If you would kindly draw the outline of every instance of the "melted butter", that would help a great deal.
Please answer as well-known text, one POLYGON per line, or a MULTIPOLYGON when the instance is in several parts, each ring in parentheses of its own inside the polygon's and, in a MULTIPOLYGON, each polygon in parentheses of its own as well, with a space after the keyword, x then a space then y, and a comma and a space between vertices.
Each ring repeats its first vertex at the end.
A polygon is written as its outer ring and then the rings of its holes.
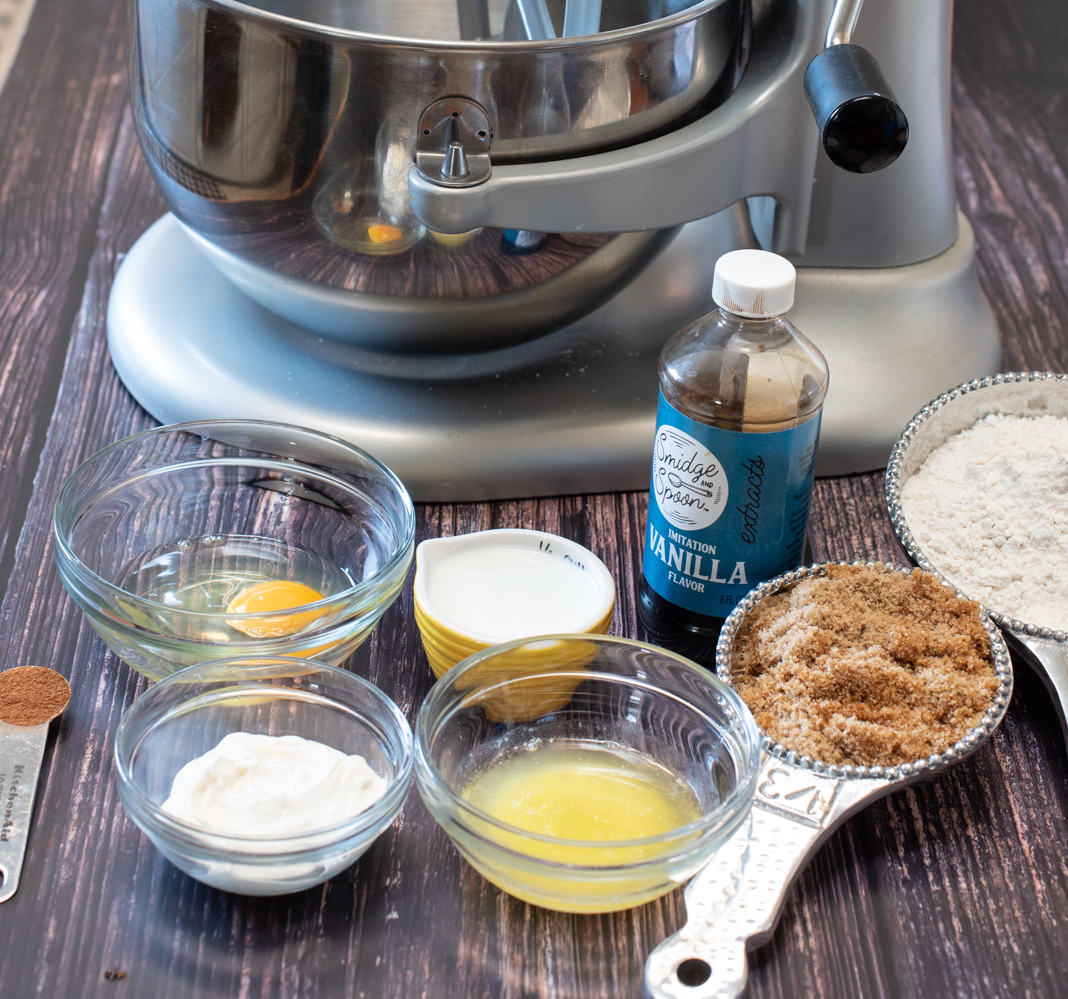
POLYGON ((560 842, 548 842, 513 833, 494 833, 500 844, 529 856, 562 863, 591 864, 589 841, 606 844, 596 851, 596 864, 617 865, 652 859, 668 848, 661 844, 625 843, 662 834, 699 819, 701 812, 696 796, 686 783, 641 754, 628 749, 552 741, 533 750, 515 754, 477 774, 465 788, 462 797, 488 815, 521 830, 555 838, 560 842))

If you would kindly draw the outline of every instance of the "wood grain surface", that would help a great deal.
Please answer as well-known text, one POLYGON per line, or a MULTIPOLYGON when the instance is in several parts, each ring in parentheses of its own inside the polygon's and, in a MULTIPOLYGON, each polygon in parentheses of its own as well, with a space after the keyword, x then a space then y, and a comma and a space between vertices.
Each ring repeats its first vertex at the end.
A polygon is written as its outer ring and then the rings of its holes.
MULTIPOLYGON (((633 911, 599 917, 562 915, 523 905, 488 884, 462 861, 413 793, 400 819, 351 870, 319 888, 276 900, 233 896, 201 886, 167 864, 131 822, 117 800, 111 755, 118 719, 146 682, 105 650, 66 595, 53 568, 49 530, 52 504, 63 479, 88 453, 153 423, 121 387, 107 358, 103 322, 110 283, 122 255, 164 208, 138 150, 125 100, 126 9, 124 0, 40 0, 0 101, 0 639, 5 666, 33 663, 55 667, 71 679, 74 701, 52 732, 21 889, 0 911, 0 997, 46 999, 261 997, 351 999, 485 997, 638 997, 645 954, 685 918, 681 891, 633 911)), ((772 942, 751 955, 751 997, 1044 997, 1068 994, 1068 760, 1052 707, 1040 683, 1021 665, 1011 710, 990 744, 947 776, 876 803, 833 835, 793 888, 772 942)), ((978 238, 980 274, 1005 336, 1004 369, 1066 369, 1068 362, 1068 21, 1063 0, 960 0, 955 27, 954 117, 958 192, 978 238)), ((634 606, 646 501, 639 493, 424 507, 418 510, 418 539, 499 526, 533 527, 560 533, 589 546, 605 561, 620 587, 612 633, 642 637, 634 606)), ((815 558, 901 558, 884 511, 881 475, 861 475, 817 483, 809 535, 815 558)), ((433 681, 413 621, 408 589, 349 664, 385 690, 412 720, 433 681)))

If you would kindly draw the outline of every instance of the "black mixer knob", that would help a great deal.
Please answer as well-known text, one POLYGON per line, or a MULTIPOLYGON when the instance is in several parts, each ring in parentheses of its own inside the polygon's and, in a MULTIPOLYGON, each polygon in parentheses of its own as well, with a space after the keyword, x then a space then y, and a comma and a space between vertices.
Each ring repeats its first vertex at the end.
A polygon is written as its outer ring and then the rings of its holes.
POLYGON ((909 131, 907 119, 897 102, 874 56, 864 48, 853 44, 837 44, 824 49, 809 63, 804 80, 805 91, 819 127, 827 154, 836 165, 851 172, 868 173, 883 169, 895 161, 905 147, 909 131))

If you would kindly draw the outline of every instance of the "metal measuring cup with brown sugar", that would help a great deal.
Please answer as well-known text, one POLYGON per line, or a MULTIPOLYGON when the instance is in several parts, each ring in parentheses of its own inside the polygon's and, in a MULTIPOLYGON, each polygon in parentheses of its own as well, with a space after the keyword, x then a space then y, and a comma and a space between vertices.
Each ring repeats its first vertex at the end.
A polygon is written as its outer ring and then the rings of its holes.
MULTIPOLYGON (((916 749, 930 733, 919 733, 921 739, 877 740, 865 750, 891 762, 852 762, 840 745, 825 740, 826 718, 810 726, 796 724, 798 716, 787 717, 788 745, 769 734, 770 722, 762 706, 755 713, 765 735, 759 774, 751 815, 686 888, 687 923, 650 953, 645 969, 645 994, 652 999, 721 999, 741 994, 748 975, 746 950, 769 941, 791 883, 830 835, 845 820, 884 795, 939 774, 977 750, 999 724, 1010 702, 1013 680, 1011 662, 1002 634, 979 606, 933 575, 878 562, 816 564, 787 573, 756 587, 725 621, 717 649, 717 673, 725 681, 738 689, 743 656, 741 647, 762 617, 773 630, 779 625, 772 615, 787 616, 782 604, 796 592, 806 596, 825 580, 860 571, 878 573, 898 589, 909 590, 907 606, 915 607, 915 593, 942 600, 950 607, 943 619, 967 609, 972 633, 958 640, 941 619, 928 642, 906 625, 889 631, 889 658, 910 656, 966 648, 980 639, 988 668, 975 682, 983 694, 960 719, 967 719, 955 738, 918 758, 897 760, 884 754, 916 749), (817 746, 834 760, 822 760, 806 749, 817 746)), ((817 615, 805 616, 803 607, 795 617, 808 630, 800 640, 840 653, 839 647, 820 638, 817 615)), ((966 669, 975 669, 974 655, 966 669)))
POLYGON ((40 666, 24 666, 0 671, 0 877, 0 902, 6 901, 14 895, 18 887, 25 854, 37 785, 48 735, 49 723, 67 707, 71 694, 67 680, 56 671, 40 666))

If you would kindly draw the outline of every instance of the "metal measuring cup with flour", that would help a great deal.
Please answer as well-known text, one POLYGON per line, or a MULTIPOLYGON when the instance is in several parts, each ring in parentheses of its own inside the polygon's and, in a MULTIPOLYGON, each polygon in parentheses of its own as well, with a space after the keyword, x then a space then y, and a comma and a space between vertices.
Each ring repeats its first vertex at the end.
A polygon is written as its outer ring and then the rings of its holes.
POLYGON ((983 605, 1004 632, 1008 642, 1038 673, 1054 698, 1066 742, 1068 738, 1068 375, 1045 372, 1002 373, 960 385, 927 404, 906 427, 894 449, 886 473, 886 493, 890 517, 902 546, 919 567, 937 574, 983 605))

